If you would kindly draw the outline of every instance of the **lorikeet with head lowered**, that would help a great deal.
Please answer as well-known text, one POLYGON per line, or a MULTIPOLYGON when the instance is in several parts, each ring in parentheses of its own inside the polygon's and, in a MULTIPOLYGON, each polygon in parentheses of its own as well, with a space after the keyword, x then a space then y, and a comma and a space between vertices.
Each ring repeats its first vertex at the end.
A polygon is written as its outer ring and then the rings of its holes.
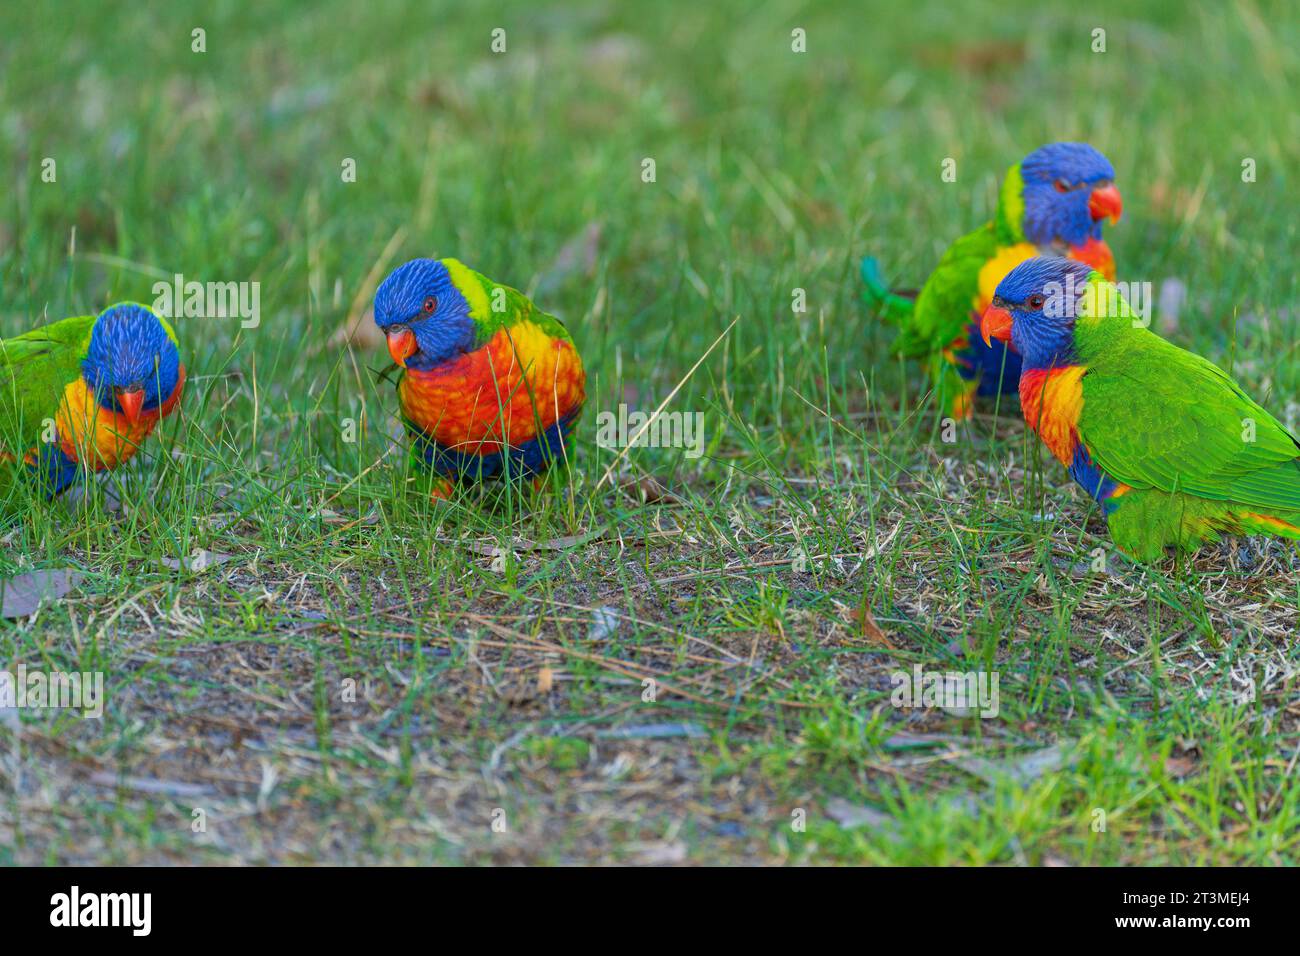
POLYGON ((1009 341, 1021 356, 1020 395, 1024 418, 1082 488, 1099 503, 1116 545, 1145 562, 1159 558, 1169 545, 1185 552, 1225 534, 1271 534, 1300 540, 1300 442, 1215 364, 1170 343, 1148 330, 1112 285, 1087 265, 1061 258, 1036 258, 1018 266, 1000 284, 980 323, 983 339, 1009 341))
POLYGON ((878 262, 869 256, 861 263, 867 301, 900 328, 893 347, 898 355, 925 360, 941 414, 963 419, 973 414, 975 396, 989 397, 1015 392, 1020 370, 1018 358, 998 343, 989 348, 979 341, 978 322, 999 281, 1021 261, 1043 254, 1065 255, 1090 264, 1112 281, 1116 275, 1113 257, 1102 237, 1102 220, 1118 221, 1122 208, 1112 165, 1099 151, 1086 143, 1055 143, 1038 148, 1009 170, 1003 182, 995 219, 952 243, 913 301, 907 293, 890 293, 881 277, 878 262))
POLYGON ((571 336, 559 320, 535 307, 522 293, 493 281, 453 259, 415 259, 394 270, 376 291, 374 319, 386 336, 389 353, 402 370, 397 386, 401 411, 415 454, 439 476, 434 497, 447 497, 456 481, 466 482, 492 476, 532 477, 536 488, 544 471, 555 462, 567 462, 567 441, 585 400, 585 372, 571 336))
POLYGON ((174 410, 183 389, 185 375, 174 332, 168 324, 143 305, 124 303, 107 307, 100 315, 67 318, 0 341, 0 459, 6 464, 4 483, 12 491, 15 477, 31 482, 48 496, 58 495, 74 482, 80 471, 112 469, 130 459, 161 419, 174 410))

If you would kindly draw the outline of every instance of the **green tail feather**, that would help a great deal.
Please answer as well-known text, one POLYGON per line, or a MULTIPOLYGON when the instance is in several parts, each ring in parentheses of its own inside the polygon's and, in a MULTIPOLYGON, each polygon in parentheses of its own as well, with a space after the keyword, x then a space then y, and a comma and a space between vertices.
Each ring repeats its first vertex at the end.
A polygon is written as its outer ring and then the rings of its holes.
POLYGON ((885 321, 895 324, 902 324, 913 313, 915 296, 891 291, 885 282, 878 260, 874 256, 863 257, 861 264, 861 275, 865 285, 864 300, 871 308, 875 309, 885 321))

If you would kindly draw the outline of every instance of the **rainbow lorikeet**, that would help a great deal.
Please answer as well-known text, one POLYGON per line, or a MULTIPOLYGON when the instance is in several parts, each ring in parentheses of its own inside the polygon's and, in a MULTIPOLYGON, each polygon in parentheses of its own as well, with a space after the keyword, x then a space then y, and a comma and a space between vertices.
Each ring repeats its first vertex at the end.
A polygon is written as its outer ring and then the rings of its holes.
POLYGON ((975 396, 991 397, 1015 392, 1020 370, 1018 358, 997 342, 990 348, 978 341, 978 321, 999 281, 1021 261, 1043 254, 1065 255, 1090 264, 1112 281, 1116 275, 1113 257, 1102 237, 1102 219, 1117 221, 1123 209, 1111 163, 1097 150, 1086 143, 1055 143, 1038 148, 1009 170, 1003 182, 995 219, 952 243, 913 301, 908 294, 888 291, 874 257, 862 260, 867 301, 900 327, 893 348, 898 355, 925 360, 942 414, 962 420, 973 413, 975 396))
POLYGON ((568 438, 585 400, 585 372, 572 338, 558 319, 536 308, 522 293, 493 281, 453 259, 414 259, 397 268, 384 281, 375 295, 374 316, 394 361, 403 368, 397 384, 400 408, 415 454, 439 476, 434 497, 450 495, 453 481, 470 481, 490 476, 532 477, 537 487, 542 473, 554 462, 566 462, 568 438))
POLYGON ((168 324, 143 305, 124 303, 107 307, 100 315, 67 318, 0 341, 0 460, 11 466, 3 480, 11 489, 20 470, 49 496, 57 495, 73 483, 82 469, 109 470, 129 460, 161 419, 174 410, 183 389, 185 375, 174 332, 168 324))
POLYGON ((1085 264, 1055 257, 1035 258, 1015 268, 1000 284, 980 323, 983 339, 1009 341, 1021 356, 1020 395, 1024 418, 1077 482, 1100 505, 1115 543, 1131 556, 1148 561, 1160 557, 1167 546, 1188 551, 1225 533, 1267 533, 1300 540, 1300 442, 1217 366, 1149 331, 1111 284, 1085 264))

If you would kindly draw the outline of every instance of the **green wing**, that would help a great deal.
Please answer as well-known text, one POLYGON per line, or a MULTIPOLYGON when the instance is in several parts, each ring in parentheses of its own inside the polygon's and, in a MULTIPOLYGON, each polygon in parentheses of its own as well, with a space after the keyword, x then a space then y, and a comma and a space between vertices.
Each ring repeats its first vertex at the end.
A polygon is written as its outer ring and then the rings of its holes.
POLYGON ((1093 361, 1082 380, 1083 402, 1077 429, 1095 464, 1120 481, 1137 488, 1153 488, 1280 511, 1300 511, 1300 446, 1294 436, 1214 364, 1141 328, 1125 330, 1125 347, 1093 361))
POLYGON ((476 346, 484 346, 502 328, 528 319, 553 337, 571 343, 573 339, 559 319, 537 308, 527 297, 517 290, 496 282, 454 260, 444 259, 458 287, 470 303, 472 317, 476 324, 476 346))
POLYGON ((991 222, 958 239, 949 247, 917 296, 914 310, 894 343, 894 351, 907 357, 923 357, 941 350, 960 334, 970 321, 978 288, 980 269, 997 253, 998 243, 994 227, 991 222))
POLYGON ((534 323, 553 338, 572 343, 571 335, 559 319, 537 308, 535 304, 521 293, 511 287, 499 286, 505 291, 508 304, 507 311, 512 317, 509 324, 526 319, 534 323))
POLYGON ((0 442, 6 450, 20 457, 40 440, 43 421, 54 418, 58 410, 64 388, 79 375, 95 316, 81 316, 62 320, 13 337, 0 340, 0 442))

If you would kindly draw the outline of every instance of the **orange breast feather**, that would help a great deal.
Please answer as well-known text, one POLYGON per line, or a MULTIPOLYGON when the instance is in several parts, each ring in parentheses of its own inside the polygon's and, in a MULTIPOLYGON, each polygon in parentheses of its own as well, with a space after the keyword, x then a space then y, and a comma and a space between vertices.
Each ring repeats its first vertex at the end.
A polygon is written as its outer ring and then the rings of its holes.
POLYGON ((1077 425, 1083 402, 1081 379, 1087 370, 1082 365, 1046 370, 1024 370, 1020 383, 1020 395, 1024 417, 1028 425, 1036 431, 1049 449, 1067 468, 1071 466, 1078 441, 1077 425))
POLYGON ((181 365, 176 387, 160 408, 142 413, 134 425, 122 414, 105 409, 95 400, 94 393, 81 376, 66 386, 55 420, 62 449, 73 460, 88 464, 96 470, 111 469, 131 458, 160 420, 171 413, 179 399, 185 382, 185 370, 181 365))
POLYGON ((581 405, 585 397, 585 374, 579 357, 570 343, 552 337, 532 322, 524 321, 498 331, 486 346, 430 370, 407 369, 399 385, 399 398, 404 415, 428 436, 445 446, 464 453, 489 454, 500 452, 503 435, 508 444, 517 448, 581 405))

